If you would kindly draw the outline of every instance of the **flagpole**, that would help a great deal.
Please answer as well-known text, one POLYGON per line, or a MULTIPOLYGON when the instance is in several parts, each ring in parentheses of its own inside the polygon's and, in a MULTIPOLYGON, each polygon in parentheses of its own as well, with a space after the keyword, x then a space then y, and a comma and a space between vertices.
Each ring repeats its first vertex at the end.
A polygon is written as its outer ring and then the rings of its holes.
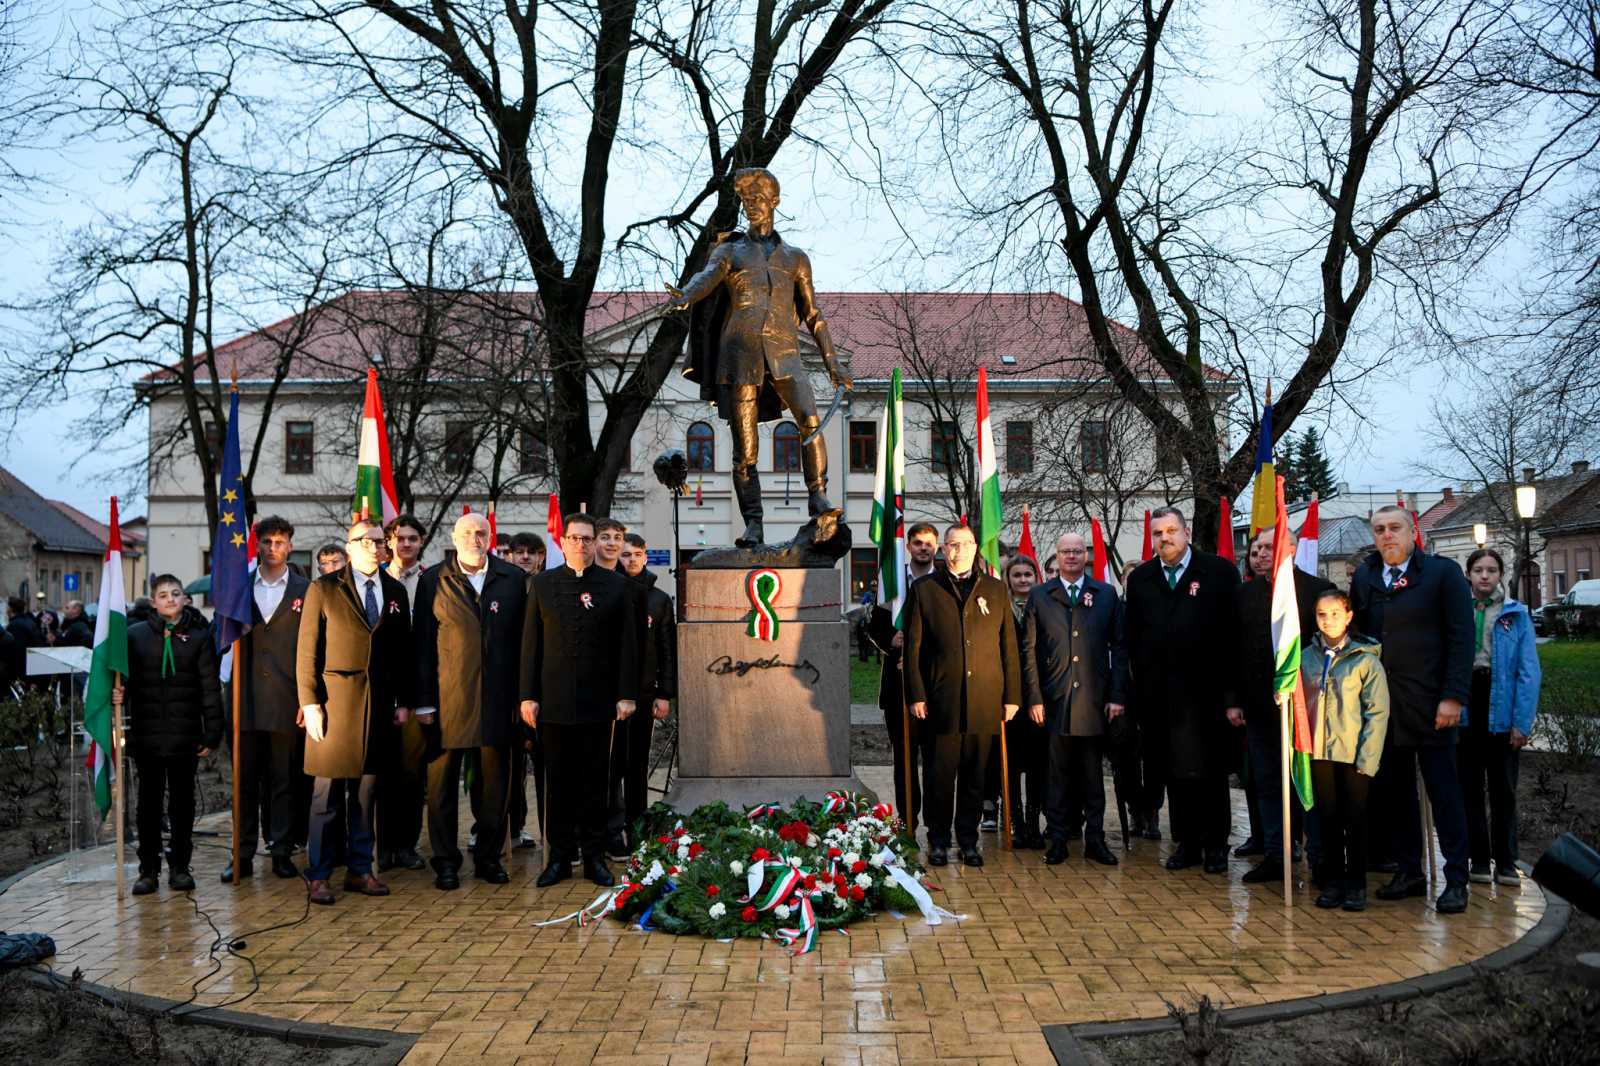
POLYGON ((1283 893, 1285 908, 1292 908, 1292 892, 1294 869, 1292 862, 1291 804, 1291 749, 1290 692, 1278 692, 1277 697, 1280 722, 1281 803, 1283 893))
POLYGON ((232 884, 236 886, 241 883, 241 835, 240 820, 242 800, 242 788, 240 776, 239 749, 241 734, 241 693, 243 681, 241 666, 241 640, 235 639, 232 645, 232 776, 232 824, 233 830, 232 859, 232 884))
MULTIPOLYGON (((125 897, 125 838, 124 757, 122 731, 122 707, 119 699, 113 702, 112 746, 115 765, 113 783, 113 812, 116 828, 115 856, 116 860, 116 891, 119 902, 125 897)), ((122 687, 120 673, 114 671, 112 675, 113 689, 120 692, 122 687)))
POLYGON ((900 683, 902 730, 902 746, 904 773, 904 806, 902 811, 908 830, 914 838, 916 830, 914 811, 915 806, 913 790, 914 772, 911 736, 910 714, 907 699, 904 674, 904 652, 902 644, 901 657, 895 668, 901 671, 900 683))
POLYGON ((1002 850, 1009 851, 1013 850, 1012 835, 1011 795, 1006 730, 1008 723, 1004 716, 1004 709, 1002 709, 1002 720, 1000 732, 1000 744, 1002 779, 1002 815, 1001 820, 1002 850))
POLYGON ((1428 874, 1430 882, 1436 883, 1438 876, 1435 846, 1435 824, 1425 780, 1418 780, 1416 784, 1421 800, 1421 815, 1425 832, 1425 839, 1428 862, 1428 874))

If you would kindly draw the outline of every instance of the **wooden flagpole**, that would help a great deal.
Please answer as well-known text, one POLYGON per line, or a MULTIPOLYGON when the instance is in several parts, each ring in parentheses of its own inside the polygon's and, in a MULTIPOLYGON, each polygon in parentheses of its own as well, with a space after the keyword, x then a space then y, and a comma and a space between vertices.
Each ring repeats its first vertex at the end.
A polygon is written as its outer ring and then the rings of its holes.
POLYGON ((241 672, 241 640, 235 639, 232 645, 232 658, 231 679, 233 724, 232 729, 232 860, 232 884, 237 885, 241 883, 241 826, 242 788, 240 776, 241 702, 242 679, 241 672))
MULTIPOLYGON (((1004 718, 1004 713, 1002 709, 1002 720, 999 740, 1000 744, 1002 779, 1002 807, 1001 818, 1002 850, 1008 851, 1012 850, 1012 828, 1011 801, 1008 755, 1006 736, 1006 727, 1008 723, 1004 718)), ((1023 713, 1019 708, 1018 714, 1023 713)))
MULTIPOLYGON (((112 740, 114 767, 113 813, 116 829, 115 847, 116 869, 116 891, 119 902, 125 895, 125 830, 124 755, 122 705, 119 701, 113 704, 114 714, 112 740)), ((122 681, 120 673, 112 672, 113 690, 122 691, 122 681)))
POLYGON ((1286 692, 1278 692, 1277 697, 1280 720, 1281 801, 1283 897, 1285 908, 1292 907, 1292 892, 1294 869, 1292 862, 1292 841, 1290 808, 1291 796, 1291 757, 1290 750, 1292 742, 1290 705, 1291 695, 1286 692))

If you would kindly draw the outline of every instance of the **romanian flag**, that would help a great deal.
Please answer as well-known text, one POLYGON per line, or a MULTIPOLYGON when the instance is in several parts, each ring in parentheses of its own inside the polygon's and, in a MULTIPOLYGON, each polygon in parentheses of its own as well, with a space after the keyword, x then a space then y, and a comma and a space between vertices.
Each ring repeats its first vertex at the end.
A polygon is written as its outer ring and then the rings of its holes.
POLYGON ((1272 405, 1269 385, 1266 402, 1261 415, 1253 490, 1249 539, 1253 540, 1260 530, 1273 525, 1275 520, 1275 469, 1273 457, 1272 405))
MULTIPOLYGON (((1310 762, 1312 743, 1307 703, 1300 672, 1301 640, 1299 613, 1294 582, 1295 558, 1289 547, 1290 530, 1284 498, 1282 478, 1275 478, 1274 499, 1276 518, 1272 572, 1271 627, 1275 662, 1274 689, 1279 697, 1291 699, 1292 742, 1291 779, 1304 809, 1311 810, 1313 801, 1310 762)), ((1282 743, 1291 743, 1290 737, 1284 737, 1282 743)))

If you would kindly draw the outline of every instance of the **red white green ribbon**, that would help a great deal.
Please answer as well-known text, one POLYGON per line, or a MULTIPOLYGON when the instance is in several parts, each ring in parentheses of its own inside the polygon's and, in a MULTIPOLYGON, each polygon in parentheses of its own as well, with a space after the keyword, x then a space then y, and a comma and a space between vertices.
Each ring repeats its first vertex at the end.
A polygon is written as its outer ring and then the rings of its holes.
POLYGON ((858 812, 867 807, 867 800, 858 793, 851 791, 832 791, 825 794, 826 802, 824 808, 824 813, 830 815, 842 812, 858 812))
POLYGON ((779 639, 780 622, 775 602, 781 592, 781 577, 775 569, 762 568, 748 572, 746 579, 746 590, 751 606, 746 632, 748 636, 765 641, 774 642, 779 639))
POLYGON ((799 955, 811 952, 815 948, 817 924, 810 894, 801 897, 799 908, 800 923, 798 927, 787 927, 778 929, 773 937, 783 945, 795 948, 794 954, 799 955), (798 941, 800 946, 795 946, 798 941))
POLYGON ((781 813, 782 808, 772 803, 758 804, 747 811, 747 819, 752 822, 764 817, 775 814, 781 813))

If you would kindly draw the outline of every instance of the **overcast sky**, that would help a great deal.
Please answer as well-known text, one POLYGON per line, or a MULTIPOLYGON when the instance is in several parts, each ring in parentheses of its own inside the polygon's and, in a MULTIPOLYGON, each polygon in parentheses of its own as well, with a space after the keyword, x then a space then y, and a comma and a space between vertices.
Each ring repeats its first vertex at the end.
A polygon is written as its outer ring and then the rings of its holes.
MULTIPOLYGON (((933 225, 915 203, 897 204, 894 211, 862 186, 840 179, 830 162, 793 140, 774 165, 784 183, 782 230, 791 241, 808 249, 815 265, 819 289, 863 290, 905 287, 911 251, 902 232, 933 225), (893 249, 893 261, 886 263, 885 249, 893 249)), ((35 294, 67 232, 93 218, 96 209, 115 209, 132 195, 118 183, 128 164, 124 148, 102 142, 73 144, 65 154, 53 150, 24 156, 21 163, 46 172, 52 183, 18 206, 0 236, 0 305, 35 294)), ((1402 358, 1363 386, 1364 405, 1371 417, 1365 425, 1342 413, 1324 425, 1337 476, 1358 488, 1437 488, 1413 474, 1432 397, 1459 386, 1459 377, 1442 367, 1402 358)), ((0 462, 43 494, 64 500, 94 515, 104 514, 106 496, 113 491, 126 498, 125 514, 143 513, 143 485, 118 482, 107 473, 142 443, 142 424, 110 441, 87 440, 82 425, 91 411, 84 396, 64 396, 25 419, 0 445, 0 462)), ((946 286, 959 266, 959 251, 919 237, 916 250, 929 254, 909 268, 926 288, 946 286)), ((1229 4, 1209 30, 1232 56, 1249 53, 1253 17, 1247 9, 1229 4)), ((1221 103, 1240 111, 1257 106, 1264 87, 1242 76, 1215 84, 1221 103)), ((1509 284, 1528 261, 1530 249, 1515 243, 1503 250, 1502 264, 1484 284, 1509 284)), ((0 311, 7 349, 31 342, 27 323, 0 311)), ((613 169, 614 188, 645 190, 661 176, 613 169)), ((53 22, 34 28, 38 40, 61 36, 53 22)), ((924 201, 938 202, 940 188, 921 189, 924 201)), ((996 288, 1024 288, 1000 278, 996 288)), ((1249 62, 1223 68, 1247 72, 1249 62)), ((866 165, 858 155, 852 165, 866 165)))

